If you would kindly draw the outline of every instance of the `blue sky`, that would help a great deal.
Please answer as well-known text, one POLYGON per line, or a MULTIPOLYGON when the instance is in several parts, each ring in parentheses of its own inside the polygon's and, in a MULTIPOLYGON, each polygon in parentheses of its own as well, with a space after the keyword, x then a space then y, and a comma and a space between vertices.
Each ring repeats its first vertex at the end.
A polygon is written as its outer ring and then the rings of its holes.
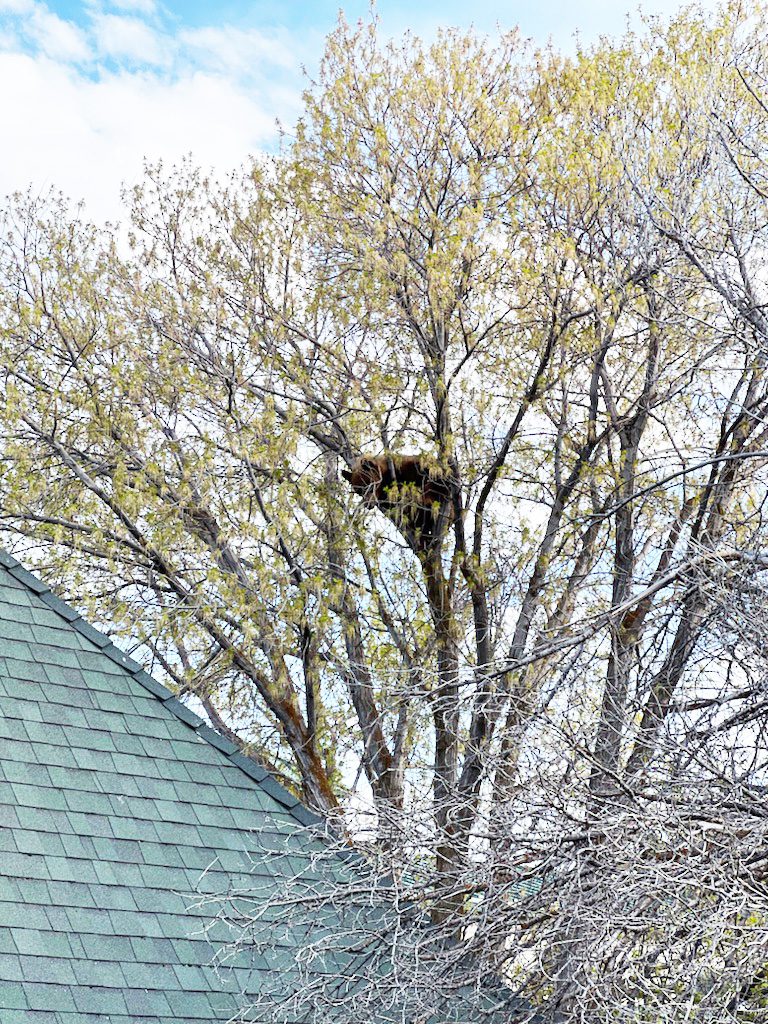
MULTIPOLYGON (((621 31, 627 15, 639 11, 663 14, 673 12, 681 6, 679 0, 569 0, 433 0, 379 0, 375 8, 386 30, 396 33, 408 28, 427 36, 439 25, 473 26, 483 31, 519 26, 524 33, 544 42, 551 35, 558 44, 565 45, 576 30, 589 39, 601 32, 609 34, 621 31)), ((80 0, 50 0, 49 9, 61 17, 81 25, 87 25, 91 12, 101 7, 141 13, 152 11, 154 19, 169 25, 199 27, 225 24, 242 28, 279 29, 301 37, 321 38, 333 27, 341 7, 349 21, 367 17, 370 9, 369 0, 286 0, 171 0, 163 3, 138 0, 112 3, 84 2, 80 0)), ((714 4, 705 0, 704 7, 709 9, 714 4)), ((4 4, 0 1, 0 18, 4 4)))
MULTIPOLYGON (((143 159, 174 161, 191 152, 202 165, 224 171, 242 163, 250 153, 272 148, 276 138, 276 119, 289 126, 300 111, 304 67, 312 71, 321 56, 325 36, 334 26, 340 5, 334 0, 307 2, 267 0, 0 0, 0 134, 5 146, 0 168, 0 194, 29 187, 39 192, 55 186, 76 199, 84 199, 90 214, 98 219, 118 216, 120 185, 139 179, 143 159)), ((572 48, 575 31, 587 42, 601 33, 620 34, 630 11, 637 17, 637 4, 626 0, 510 0, 506 2, 443 0, 379 0, 376 8, 384 34, 397 35, 407 29, 428 38, 442 25, 457 25, 491 33, 515 26, 541 44, 551 38, 558 47, 572 48)), ((672 14, 681 7, 678 0, 644 0, 644 13, 672 14)), ((369 17, 368 0, 350 0, 342 5, 348 21, 369 17)), ((704 0, 704 7, 711 10, 717 0, 704 0)))

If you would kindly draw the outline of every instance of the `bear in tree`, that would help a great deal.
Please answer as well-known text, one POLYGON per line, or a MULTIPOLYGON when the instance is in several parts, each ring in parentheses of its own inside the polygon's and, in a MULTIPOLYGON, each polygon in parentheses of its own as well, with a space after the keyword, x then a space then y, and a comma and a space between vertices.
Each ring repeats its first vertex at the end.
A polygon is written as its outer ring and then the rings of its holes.
POLYGON ((354 461, 350 470, 342 470, 341 475, 362 498, 366 507, 379 509, 402 531, 415 550, 429 551, 444 533, 453 516, 453 492, 452 479, 445 472, 425 458, 417 455, 390 455, 374 456, 364 455, 354 461))

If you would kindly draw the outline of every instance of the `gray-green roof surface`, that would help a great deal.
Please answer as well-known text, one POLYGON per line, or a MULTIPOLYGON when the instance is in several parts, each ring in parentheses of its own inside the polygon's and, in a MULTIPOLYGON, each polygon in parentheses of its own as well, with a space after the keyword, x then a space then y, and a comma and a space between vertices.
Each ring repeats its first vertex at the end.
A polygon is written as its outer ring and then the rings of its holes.
MULTIPOLYGON (((200 891, 210 893, 279 891, 282 871, 322 893, 329 877, 356 880, 361 861, 339 854, 307 826, 323 824, 257 764, 242 755, 10 556, 0 549, 0 1024, 212 1024, 230 1020, 261 991, 287 992, 296 973, 295 953, 307 941, 323 950, 314 977, 354 992, 372 971, 387 974, 387 951, 351 953, 338 938, 361 907, 341 909, 331 903, 313 919, 264 913, 250 947, 218 973, 211 963, 215 953, 233 936, 227 924, 215 919, 218 906, 195 901, 200 891)), ((480 1003, 502 1009, 481 1013, 482 1019, 507 1024, 530 1009, 492 986, 480 1003)), ((462 1013, 455 987, 432 1022, 480 1020, 462 1013)), ((311 1006, 280 1014, 280 1021, 328 1021, 327 1011, 311 1006)), ((362 911, 374 936, 389 913, 387 897, 362 911)), ((412 1020, 405 1005, 395 1003, 376 1016, 379 1023, 412 1020)), ((256 1011, 242 1019, 274 1022, 278 1017, 256 1011)))
MULTIPOLYGON (((302 824, 317 820, 261 768, 212 730, 7 554, 0 552, 0 1023, 7 1024, 153 1024, 226 1021, 238 1008, 241 991, 253 984, 254 971, 216 973, 209 965, 217 943, 231 937, 225 926, 217 925, 206 935, 202 930, 214 911, 190 906, 202 872, 208 868, 203 885, 213 891, 253 884, 253 828, 295 837, 302 824)), ((255 964, 256 974, 277 965, 255 964)))

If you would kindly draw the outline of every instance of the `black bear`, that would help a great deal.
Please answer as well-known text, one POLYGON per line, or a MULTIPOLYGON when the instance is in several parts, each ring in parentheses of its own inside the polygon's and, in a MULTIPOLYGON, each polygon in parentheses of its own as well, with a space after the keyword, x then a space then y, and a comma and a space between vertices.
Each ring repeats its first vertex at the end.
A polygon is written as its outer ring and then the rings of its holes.
POLYGON ((419 455, 393 455, 373 456, 363 455, 353 463, 351 470, 342 470, 342 475, 369 508, 378 508, 400 528, 416 549, 428 549, 441 537, 451 520, 453 512, 452 498, 453 490, 451 478, 441 469, 419 455))

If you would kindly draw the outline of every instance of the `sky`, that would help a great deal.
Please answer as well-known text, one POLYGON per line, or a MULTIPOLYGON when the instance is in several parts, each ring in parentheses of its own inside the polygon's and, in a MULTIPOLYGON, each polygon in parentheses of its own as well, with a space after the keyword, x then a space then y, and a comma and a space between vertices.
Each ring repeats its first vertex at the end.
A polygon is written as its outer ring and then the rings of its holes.
MULTIPOLYGON (((290 128, 301 109, 301 92, 322 54, 325 36, 333 29, 341 6, 349 23, 371 16, 367 0, 297 2, 293 0, 166 0, 0 0, 0 196, 16 190, 43 193, 52 187, 85 204, 89 216, 97 220, 119 218, 121 185, 138 181, 144 160, 174 162, 190 152, 201 166, 223 172, 243 164, 250 154, 271 150, 278 136, 277 121, 290 128)), ((408 29, 423 37, 433 36, 439 26, 455 25, 490 33, 518 25, 525 36, 569 50, 577 32, 584 41, 621 32, 628 16, 637 17, 637 4, 622 0, 509 0, 503 3, 490 0, 379 0, 376 9, 384 34, 397 35, 408 29)), ((679 0, 645 0, 642 12, 669 15, 681 7, 679 0)), ((704 0, 704 7, 712 10, 717 0, 704 0)))

